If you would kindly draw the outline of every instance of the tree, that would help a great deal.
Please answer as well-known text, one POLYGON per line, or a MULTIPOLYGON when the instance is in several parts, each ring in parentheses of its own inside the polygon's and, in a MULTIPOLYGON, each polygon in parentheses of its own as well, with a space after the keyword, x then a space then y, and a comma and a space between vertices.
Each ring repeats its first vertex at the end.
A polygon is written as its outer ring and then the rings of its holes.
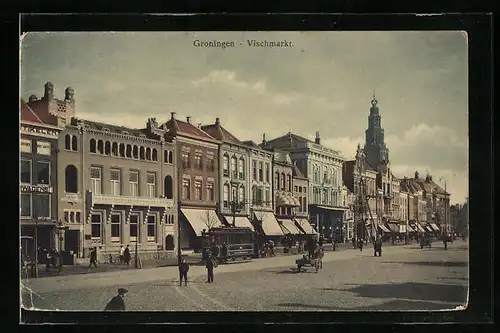
POLYGON ((218 217, 214 211, 208 210, 203 211, 205 212, 200 213, 200 219, 206 226, 208 231, 217 226, 220 225, 220 221, 218 217))

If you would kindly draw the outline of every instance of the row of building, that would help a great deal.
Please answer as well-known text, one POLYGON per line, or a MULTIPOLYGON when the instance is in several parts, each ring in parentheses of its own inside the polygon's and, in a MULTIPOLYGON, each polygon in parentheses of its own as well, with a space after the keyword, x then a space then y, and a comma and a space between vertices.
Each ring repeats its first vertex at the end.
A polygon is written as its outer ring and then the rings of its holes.
POLYGON ((28 101, 21 100, 20 155, 20 221, 22 235, 33 236, 36 232, 39 244, 44 247, 55 246, 83 257, 87 255, 90 248, 98 247, 103 254, 118 252, 121 245, 137 246, 139 252, 175 251, 179 245, 184 249, 200 249, 202 232, 220 225, 250 226, 261 237, 278 240, 288 234, 310 234, 318 231, 328 237, 334 234, 349 239, 387 230, 387 225, 396 224, 398 232, 416 222, 437 224, 445 228, 450 195, 435 183, 430 176, 398 179, 391 173, 389 158, 376 99, 372 100, 364 150, 359 147, 354 160, 346 160, 339 152, 322 145, 318 131, 314 142, 291 132, 268 141, 264 134, 260 143, 238 139, 226 129, 218 118, 211 124, 195 124, 190 116, 180 120, 173 111, 168 121, 161 123, 153 118, 147 120, 144 128, 135 129, 76 118, 74 90, 66 87, 64 100, 55 98, 53 84, 47 81, 42 99, 31 94, 28 101), (366 197, 370 214, 360 210, 366 197))

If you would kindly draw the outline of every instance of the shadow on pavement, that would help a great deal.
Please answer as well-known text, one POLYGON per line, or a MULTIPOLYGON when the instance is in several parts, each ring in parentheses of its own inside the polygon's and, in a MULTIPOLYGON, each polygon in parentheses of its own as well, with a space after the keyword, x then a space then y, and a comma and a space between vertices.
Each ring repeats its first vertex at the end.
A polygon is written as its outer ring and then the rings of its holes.
POLYGON ((447 267, 468 267, 469 263, 465 261, 416 261, 400 262, 384 261, 381 263, 386 264, 398 264, 415 265, 426 266, 447 267))
POLYGON ((357 297, 363 297, 383 299, 385 298, 400 299, 427 301, 440 301, 461 304, 466 302, 468 286, 452 285, 444 285, 420 283, 401 283, 399 284, 379 284, 357 285, 354 287, 347 289, 340 289, 324 288, 321 290, 330 291, 342 291, 355 293, 357 297))
POLYGON ((298 303, 283 303, 277 304, 278 307, 297 308, 297 310, 314 310, 337 311, 379 311, 383 310, 388 311, 424 311, 447 310, 451 310, 460 304, 452 305, 438 304, 430 302, 420 301, 392 300, 385 303, 373 305, 353 307, 344 307, 334 306, 318 305, 298 303))
POLYGON ((469 278, 465 277, 438 277, 435 279, 442 280, 454 280, 469 281, 469 278))

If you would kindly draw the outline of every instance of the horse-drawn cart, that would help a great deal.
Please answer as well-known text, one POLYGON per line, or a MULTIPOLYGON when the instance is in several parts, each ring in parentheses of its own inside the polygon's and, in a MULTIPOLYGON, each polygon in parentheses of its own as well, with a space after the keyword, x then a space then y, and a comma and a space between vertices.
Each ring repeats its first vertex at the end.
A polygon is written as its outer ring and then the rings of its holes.
POLYGON ((323 249, 320 249, 314 254, 313 258, 309 258, 307 255, 303 255, 303 257, 295 261, 297 266, 297 272, 301 273, 299 272, 305 271, 305 268, 314 268, 316 273, 318 273, 321 268, 322 270, 322 261, 324 254, 323 249))
POLYGON ((423 249, 425 247, 432 248, 432 239, 429 237, 422 237, 420 240, 420 248, 423 249))

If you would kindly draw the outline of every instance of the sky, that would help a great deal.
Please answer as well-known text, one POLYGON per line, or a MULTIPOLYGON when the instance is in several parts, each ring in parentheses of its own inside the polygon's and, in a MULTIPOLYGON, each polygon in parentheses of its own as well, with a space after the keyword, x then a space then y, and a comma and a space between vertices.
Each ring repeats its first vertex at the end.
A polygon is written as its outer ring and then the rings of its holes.
POLYGON ((358 143, 364 146, 370 104, 374 91, 378 102, 392 169, 396 177, 431 174, 437 183, 446 184, 453 203, 463 203, 468 194, 468 89, 467 34, 459 31, 353 31, 331 32, 310 32, 86 32, 28 33, 21 38, 20 57, 21 74, 20 87, 21 97, 27 100, 30 95, 43 96, 43 86, 48 81, 53 82, 55 98, 64 99, 64 89, 70 85, 75 91, 76 117, 136 128, 145 126, 147 118, 154 117, 161 123, 168 120, 173 110, 179 120, 191 116, 194 123, 211 124, 219 117, 222 125, 241 140, 253 140, 259 144, 264 132, 268 140, 291 132, 314 140, 315 132, 319 131, 323 145, 339 151, 346 159, 353 159, 358 143), (249 47, 247 40, 289 41, 290 47, 249 47), (196 41, 234 41, 236 46, 223 48, 195 47, 196 41))

